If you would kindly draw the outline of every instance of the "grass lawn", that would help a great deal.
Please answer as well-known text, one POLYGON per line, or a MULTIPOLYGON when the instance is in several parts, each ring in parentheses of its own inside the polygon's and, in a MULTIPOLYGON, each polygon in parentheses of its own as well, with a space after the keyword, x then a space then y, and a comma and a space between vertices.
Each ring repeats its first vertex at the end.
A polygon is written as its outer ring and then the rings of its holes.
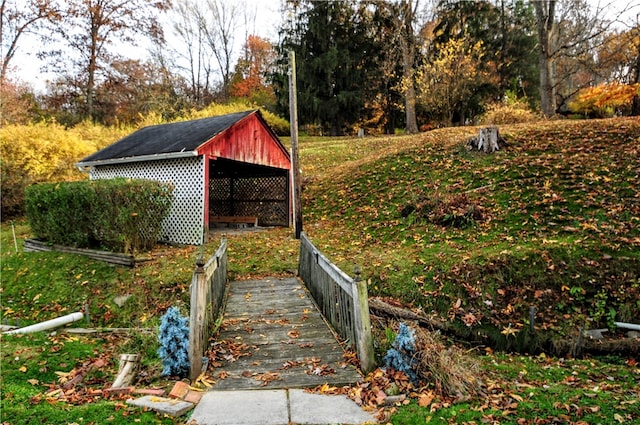
MULTIPOLYGON (((473 128, 441 129, 413 136, 326 139, 312 138, 300 140, 303 181, 304 230, 320 250, 350 275, 355 265, 361 266, 372 296, 380 296, 449 322, 484 372, 485 395, 464 401, 449 397, 420 398, 433 387, 417 390, 410 401, 387 409, 388 421, 395 424, 428 423, 631 423, 640 421, 640 370, 635 355, 570 359, 558 341, 571 341, 580 329, 610 327, 613 321, 639 322, 640 312, 640 119, 616 119, 579 122, 563 121, 500 127, 508 146, 492 156, 467 151, 464 141, 478 131, 473 128), (535 341, 526 338, 530 307, 535 307, 535 341)), ((22 253, 21 242, 31 232, 24 221, 1 223, 2 321, 26 325, 89 308, 92 326, 157 328, 160 316, 171 305, 187 310, 189 281, 200 247, 159 245, 146 255, 151 259, 129 270, 72 255, 56 253, 22 253), (121 307, 113 300, 120 295, 130 296, 121 307), (14 229, 19 252, 14 247, 14 229)), ((7 424, 182 423, 128 407, 122 399, 90 395, 114 381, 119 353, 140 352, 144 355, 138 386, 170 389, 173 382, 161 376, 155 333, 140 331, 126 334, 90 336, 46 335, 2 336, 0 423, 7 424), (92 371, 74 392, 55 400, 46 393, 62 385, 72 371, 103 358, 105 365, 92 371)), ((298 245, 290 229, 270 229, 265 231, 228 235, 230 279, 293 275, 297 267, 298 245)), ((393 323, 375 322, 379 355, 384 355, 393 323)), ((220 242, 217 235, 202 249, 211 256, 220 242)), ((609 335, 619 339, 625 334, 611 330, 609 335)))

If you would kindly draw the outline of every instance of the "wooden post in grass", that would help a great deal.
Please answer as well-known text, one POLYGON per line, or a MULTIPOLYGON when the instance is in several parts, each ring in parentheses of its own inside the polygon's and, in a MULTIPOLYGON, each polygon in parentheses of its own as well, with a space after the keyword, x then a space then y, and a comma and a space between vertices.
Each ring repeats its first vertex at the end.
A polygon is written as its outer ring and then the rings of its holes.
POLYGON ((356 346, 361 365, 361 369, 365 374, 373 370, 375 366, 375 358, 368 302, 368 297, 367 282, 362 280, 360 268, 356 266, 353 290, 354 308, 354 315, 356 330, 355 334, 357 339, 356 346))
POLYGON ((289 91, 290 113, 291 149, 291 175, 293 202, 293 214, 294 234, 296 239, 300 239, 300 236, 303 229, 301 203, 301 187, 300 170, 298 148, 298 129, 297 106, 297 94, 295 53, 292 49, 289 53, 290 66, 289 75, 289 91))
POLYGON ((111 388, 121 388, 125 387, 130 386, 134 379, 140 358, 140 354, 121 354, 119 362, 119 369, 118 374, 111 388))
POLYGON ((206 287, 206 279, 204 267, 204 260, 200 255, 196 262, 196 268, 193 274, 190 290, 190 308, 189 331, 189 343, 188 350, 190 366, 190 377, 192 384, 201 373, 202 365, 203 348, 205 343, 203 335, 206 304, 207 300, 205 295, 206 287))

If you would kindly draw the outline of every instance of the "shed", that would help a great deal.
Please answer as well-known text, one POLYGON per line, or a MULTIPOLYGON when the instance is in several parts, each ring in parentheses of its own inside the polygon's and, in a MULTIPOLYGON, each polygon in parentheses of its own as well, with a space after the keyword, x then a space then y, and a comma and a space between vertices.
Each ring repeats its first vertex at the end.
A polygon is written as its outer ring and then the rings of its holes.
POLYGON ((290 178, 291 161, 289 153, 257 109, 248 111, 187 121, 144 127, 80 161, 77 166, 89 173, 90 179, 100 179, 120 177, 148 179, 171 183, 174 187, 174 203, 168 216, 163 223, 161 241, 184 244, 201 244, 206 235, 213 217, 225 216, 229 217, 248 216, 256 217, 258 225, 277 226, 289 226, 291 217, 290 178))

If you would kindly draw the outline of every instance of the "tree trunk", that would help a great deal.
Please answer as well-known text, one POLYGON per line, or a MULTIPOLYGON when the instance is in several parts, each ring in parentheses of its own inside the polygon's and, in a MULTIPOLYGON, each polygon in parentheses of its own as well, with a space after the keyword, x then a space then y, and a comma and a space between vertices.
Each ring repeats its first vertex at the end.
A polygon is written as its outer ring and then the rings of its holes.
POLYGON ((632 103, 631 117, 632 116, 639 116, 640 114, 640 96, 636 94, 633 98, 632 103))
POLYGON ((407 134, 414 134, 418 133, 418 129, 417 124, 415 108, 416 106, 416 101, 415 88, 412 82, 413 78, 413 72, 411 69, 409 78, 411 82, 407 88, 405 95, 406 124, 406 130, 405 128, 407 134))
POLYGON ((410 310, 403 308, 394 306, 378 298, 370 298, 368 302, 369 304, 369 308, 372 314, 380 316, 392 317, 397 319, 410 320, 419 323, 420 325, 445 332, 448 332, 452 330, 450 324, 447 322, 441 321, 435 318, 430 318, 425 315, 416 313, 410 310))
POLYGON ((413 27, 412 22, 414 18, 414 11, 412 1, 403 1, 403 21, 401 25, 403 29, 401 37, 401 43, 403 66, 403 77, 406 85, 405 100, 406 126, 405 131, 409 134, 413 134, 418 133, 418 129, 415 110, 416 106, 416 98, 414 78, 415 36, 413 32, 413 27))
MULTIPOLYGON (((635 66, 634 77, 634 83, 640 83, 640 44, 638 44, 638 48, 636 54, 637 54, 635 66)), ((640 95, 637 94, 633 96, 632 105, 631 116, 640 116, 640 95)))
POLYGON ((534 1, 538 31, 538 37, 540 84, 541 108, 544 115, 548 117, 554 115, 556 111, 555 86, 555 76, 553 70, 554 55, 553 46, 553 40, 555 28, 555 9, 556 1, 552 0, 548 1, 534 1))
MULTIPOLYGON (((553 355, 566 355, 572 352, 578 352, 578 354, 608 354, 636 356, 640 353, 640 345, 637 338, 628 338, 622 339, 600 340, 586 339, 580 341, 578 347, 575 341, 569 338, 561 341, 555 341, 547 348, 553 355)), ((437 330, 462 340, 469 340, 469 335, 458 330, 448 322, 440 320, 435 317, 428 317, 423 314, 419 314, 406 308, 398 307, 390 304, 377 298, 369 298, 369 307, 372 314, 378 317, 389 317, 398 320, 408 320, 418 323, 421 327, 426 327, 432 330, 437 330)), ((485 343, 490 344, 491 340, 484 340, 485 343)))

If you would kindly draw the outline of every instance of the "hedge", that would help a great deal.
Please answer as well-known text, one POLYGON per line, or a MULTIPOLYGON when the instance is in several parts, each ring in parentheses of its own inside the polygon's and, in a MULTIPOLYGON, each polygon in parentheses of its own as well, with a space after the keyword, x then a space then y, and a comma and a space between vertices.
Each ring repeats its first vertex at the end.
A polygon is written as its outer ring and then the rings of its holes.
POLYGON ((36 238, 50 243, 82 248, 101 248, 119 252, 131 253, 147 250, 153 247, 160 237, 162 222, 167 216, 173 200, 172 188, 170 185, 148 180, 117 178, 116 179, 36 184, 28 187, 25 192, 25 207, 28 221, 36 238))

